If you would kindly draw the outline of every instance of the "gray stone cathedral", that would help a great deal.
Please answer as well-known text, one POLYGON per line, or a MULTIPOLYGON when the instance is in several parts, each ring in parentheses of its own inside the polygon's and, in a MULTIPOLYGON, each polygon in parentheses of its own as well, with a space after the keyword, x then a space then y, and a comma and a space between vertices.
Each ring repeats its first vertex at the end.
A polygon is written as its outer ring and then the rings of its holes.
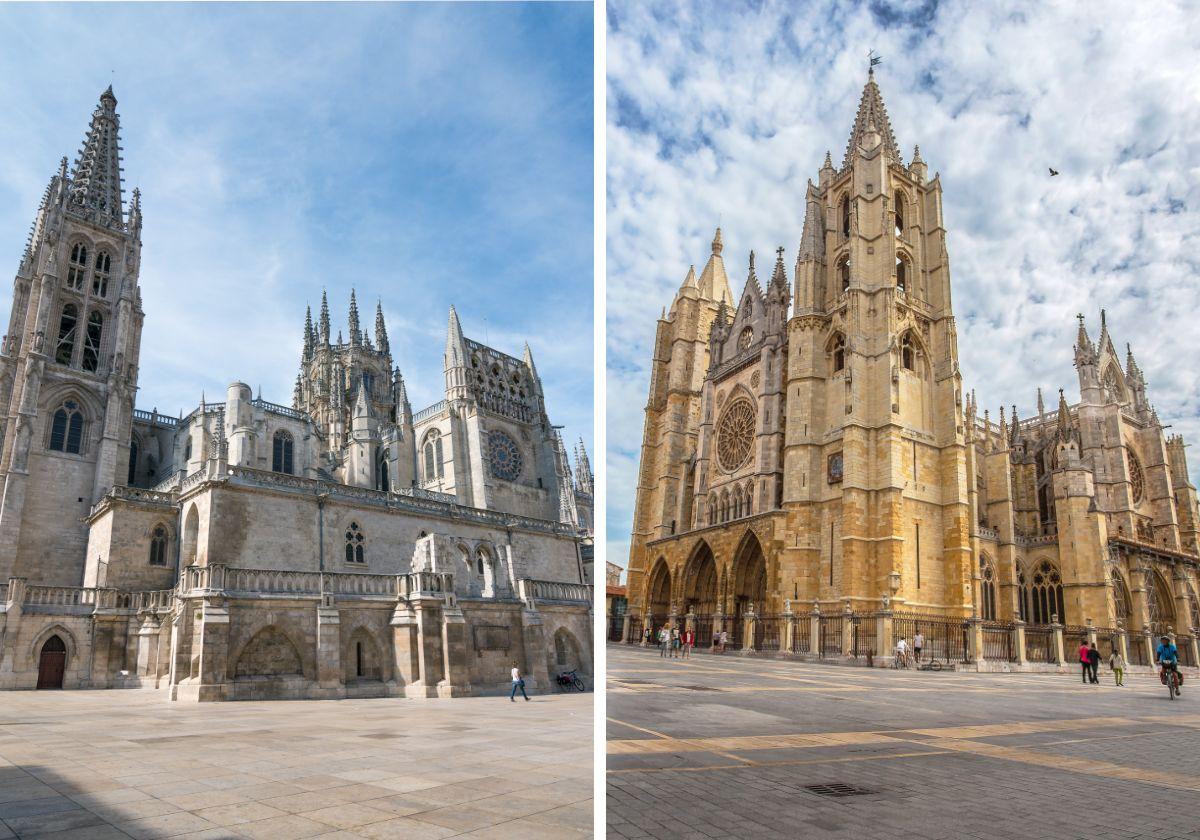
POLYGON ((0 688, 161 688, 170 699, 323 698, 354 696, 450 696, 501 691, 515 661, 537 687, 547 687, 555 670, 591 671, 591 579, 592 475, 581 441, 572 471, 562 438, 547 416, 543 387, 527 344, 521 359, 467 338, 451 306, 444 358, 445 399, 414 413, 391 353, 381 305, 376 307, 373 337, 360 324, 356 296, 351 292, 346 336, 334 335, 324 294, 316 324, 306 315, 302 354, 291 407, 266 401, 241 382, 231 383, 224 398, 175 417, 135 409, 143 312, 139 284, 142 213, 137 189, 126 211, 122 188, 117 102, 110 87, 101 97, 74 168, 63 158, 43 197, 15 279, 9 328, 0 348, 0 490, 0 688))

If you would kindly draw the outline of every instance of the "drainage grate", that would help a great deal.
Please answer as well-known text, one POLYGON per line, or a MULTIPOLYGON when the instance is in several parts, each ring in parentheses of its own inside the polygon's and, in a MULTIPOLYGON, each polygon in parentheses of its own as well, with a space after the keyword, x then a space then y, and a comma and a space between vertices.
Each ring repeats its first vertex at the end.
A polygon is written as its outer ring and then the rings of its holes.
POLYGON ((874 791, 848 784, 847 783, 830 783, 809 785, 805 785, 804 789, 812 793, 823 796, 832 797, 842 797, 873 794, 874 791))

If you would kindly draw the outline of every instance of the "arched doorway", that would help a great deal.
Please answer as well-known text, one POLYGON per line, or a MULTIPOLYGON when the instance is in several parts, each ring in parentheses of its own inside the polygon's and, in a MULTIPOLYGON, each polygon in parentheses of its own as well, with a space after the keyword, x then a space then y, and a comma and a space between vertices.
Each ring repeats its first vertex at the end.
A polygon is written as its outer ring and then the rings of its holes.
POLYGON ((691 611, 699 615, 707 615, 717 612, 717 570, 712 551, 707 542, 701 541, 686 565, 682 584, 684 613, 691 611))
POLYGON ((37 689, 62 689, 64 677, 67 650, 64 641, 57 634, 51 636, 43 645, 40 653, 37 689))
POLYGON ((748 533, 735 555, 730 595, 732 612, 740 626, 740 618, 750 610, 751 604, 757 613, 761 614, 764 610, 766 597, 766 571, 765 558, 759 541, 753 533, 748 533))
POLYGON ((653 625, 655 629, 665 623, 669 615, 672 595, 670 571, 664 558, 660 557, 653 568, 649 579, 647 605, 649 613, 652 615, 653 625))
POLYGON ((1148 618, 1148 627, 1156 637, 1176 631, 1176 618, 1173 600, 1168 586, 1162 575, 1156 570, 1147 571, 1146 599, 1148 618))
POLYGON ((199 516, 196 507, 193 503, 189 508, 184 520, 183 537, 181 548, 182 554, 182 562, 185 567, 196 563, 198 547, 199 516))

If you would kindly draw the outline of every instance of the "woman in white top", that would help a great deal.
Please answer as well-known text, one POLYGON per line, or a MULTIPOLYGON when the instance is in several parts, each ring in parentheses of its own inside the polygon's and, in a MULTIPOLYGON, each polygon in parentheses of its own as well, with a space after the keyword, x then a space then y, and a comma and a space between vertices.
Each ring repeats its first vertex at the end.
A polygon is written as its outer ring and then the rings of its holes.
POLYGON ((518 665, 515 661, 511 670, 512 682, 512 689, 510 693, 510 701, 515 702, 515 694, 519 688, 522 695, 527 702, 530 699, 525 692, 525 684, 518 665))

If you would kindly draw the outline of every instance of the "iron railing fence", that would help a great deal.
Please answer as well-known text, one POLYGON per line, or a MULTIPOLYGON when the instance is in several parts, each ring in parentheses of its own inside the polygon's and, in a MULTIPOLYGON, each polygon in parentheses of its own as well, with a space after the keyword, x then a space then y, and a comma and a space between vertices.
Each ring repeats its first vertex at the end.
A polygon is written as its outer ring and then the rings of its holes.
POLYGON ((844 614, 839 613, 830 615, 821 615, 819 619, 819 656, 824 657, 835 657, 842 654, 843 640, 842 636, 845 619, 844 614))
POLYGON ((965 619, 936 614, 900 611, 893 613, 893 641, 904 638, 909 649, 915 651, 917 634, 921 636, 922 660, 937 660, 947 662, 969 662, 969 624, 965 619))
POLYGON ((783 623, 785 619, 778 615, 764 615, 759 617, 755 623, 754 638, 754 650, 769 652, 777 652, 782 649, 783 638, 783 623))
POLYGON ((1014 642, 1013 624, 1006 622, 993 622, 989 621, 982 624, 983 650, 983 656, 984 660, 1017 662, 1017 651, 1014 642))

